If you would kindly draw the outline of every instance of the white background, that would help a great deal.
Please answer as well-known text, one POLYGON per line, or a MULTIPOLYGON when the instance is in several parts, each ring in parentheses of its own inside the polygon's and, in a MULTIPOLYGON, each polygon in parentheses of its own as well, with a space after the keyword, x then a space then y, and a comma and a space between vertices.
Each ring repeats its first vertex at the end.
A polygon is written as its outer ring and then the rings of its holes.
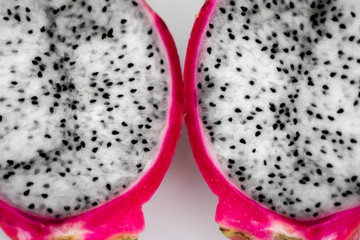
MULTIPOLYGON (((150 201, 144 205, 144 210, 146 225, 146 229, 140 236, 140 240, 219 240, 226 239, 220 232, 217 225, 214 220, 217 198, 209 189, 202 177, 196 165, 189 145, 185 128, 183 127, 181 137, 171 166, 164 180, 158 190, 150 201)), ((167 24, 176 42, 182 66, 183 68, 187 45, 191 30, 196 16, 205 0, 146 0, 149 4, 163 19, 167 24)), ((0 240, 9 240, 9 239, 0 229, 0 240)))
MULTIPOLYGON (((218 224, 214 222, 216 206, 218 202, 217 198, 209 189, 202 177, 197 167, 191 151, 185 127, 183 126, 181 137, 171 166, 164 180, 152 199, 144 206, 144 211, 146 223, 146 229, 140 237, 140 240, 221 240, 226 239, 219 230, 218 224)), ((175 40, 183 70, 188 41, 193 24, 195 20, 195 16, 200 10, 205 0, 148 0, 149 5, 164 19, 175 40)))

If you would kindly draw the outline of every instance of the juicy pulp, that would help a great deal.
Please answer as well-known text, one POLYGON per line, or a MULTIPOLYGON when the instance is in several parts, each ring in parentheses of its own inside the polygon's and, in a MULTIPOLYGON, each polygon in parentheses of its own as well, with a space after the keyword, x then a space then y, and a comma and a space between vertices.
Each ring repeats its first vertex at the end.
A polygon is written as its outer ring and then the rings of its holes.
POLYGON ((151 196, 159 185, 170 163, 180 132, 182 119, 181 72, 175 45, 164 23, 148 6, 144 1, 73 1, 34 1, 2 2, 1 18, 3 33, 0 38, 3 43, 0 72, 3 80, 1 84, 0 122, 2 130, 1 147, 4 153, 0 158, 1 184, 0 223, 5 232, 15 239, 58 239, 100 239, 135 238, 145 228, 141 207, 151 196))
POLYGON ((215 220, 222 225, 226 234, 236 239, 231 233, 237 233, 240 240, 242 232, 251 239, 271 239, 280 234, 305 239, 347 239, 359 229, 359 192, 358 175, 359 164, 356 160, 358 129, 355 124, 358 118, 359 70, 358 40, 353 30, 359 28, 359 6, 356 1, 232 1, 210 1, 206 2, 196 22, 190 39, 185 67, 185 96, 188 114, 186 120, 191 145, 199 167, 212 190, 219 196, 219 203, 215 220), (344 41, 349 41, 348 45, 340 45, 344 41))
POLYGON ((338 211, 358 206, 360 199, 360 161, 356 158, 360 153, 358 142, 360 138, 360 129, 355 124, 360 121, 359 99, 360 53, 360 38, 353 35, 353 31, 360 28, 356 15, 360 15, 360 5, 354 1, 311 4, 312 1, 304 1, 291 5, 290 1, 270 6, 260 1, 246 1, 242 3, 221 0, 208 26, 199 53, 197 83, 200 120, 209 151, 231 181, 250 196, 275 211, 296 218, 306 218, 326 216, 338 211), (341 16, 340 21, 332 16, 341 16))
POLYGON ((0 60, 1 96, 1 139, 0 194, 21 209, 43 215, 68 216, 90 209, 120 194, 151 166, 159 151, 168 124, 171 86, 168 82, 170 71, 164 48, 159 41, 159 36, 154 32, 146 12, 128 0, 119 4, 112 2, 87 1, 85 5, 80 2, 58 1, 54 2, 34 1, 29 4, 7 1, 2 3, 2 15, 11 18, 7 21, 2 18, 2 29, 6 34, 1 35, 3 56, 0 60), (19 16, 22 20, 18 21, 15 16, 19 16))

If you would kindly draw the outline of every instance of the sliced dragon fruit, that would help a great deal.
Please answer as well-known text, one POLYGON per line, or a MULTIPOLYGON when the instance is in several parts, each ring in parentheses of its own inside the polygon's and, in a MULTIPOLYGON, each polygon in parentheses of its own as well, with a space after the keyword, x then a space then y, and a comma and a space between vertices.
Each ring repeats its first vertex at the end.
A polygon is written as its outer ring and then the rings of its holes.
POLYGON ((281 0, 208 0, 201 11, 192 32, 185 67, 185 96, 188 114, 186 120, 190 141, 199 167, 212 190, 219 198, 216 219, 225 235, 232 239, 281 239, 334 240, 357 239, 360 226, 360 129, 357 125, 360 119, 360 2, 356 0, 303 0, 299 1, 281 0))
POLYGON ((0 68, 0 227, 14 240, 96 240, 135 239, 145 226, 141 207, 154 193, 170 164, 180 132, 183 113, 181 71, 175 44, 163 21, 141 0, 88 0, 1 1, 0 68))

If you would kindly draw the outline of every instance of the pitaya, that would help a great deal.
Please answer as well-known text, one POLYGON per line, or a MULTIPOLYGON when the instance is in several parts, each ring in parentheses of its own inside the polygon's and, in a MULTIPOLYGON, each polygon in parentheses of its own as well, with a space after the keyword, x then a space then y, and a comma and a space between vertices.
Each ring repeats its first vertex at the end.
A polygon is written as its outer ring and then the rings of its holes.
POLYGON ((334 240, 357 239, 360 226, 360 129, 358 125, 360 118, 360 7, 359 0, 208 0, 201 11, 192 32, 185 67, 185 95, 187 111, 186 122, 193 151, 199 167, 212 190, 219 198, 216 219, 225 235, 232 239, 279 239, 334 240))
POLYGON ((174 42, 163 21, 141 0, 37 0, 31 1, 18 0, 14 1, 1 1, 0 16, 0 80, 0 226, 13 240, 100 240, 135 239, 145 226, 141 207, 151 196, 159 185, 169 166, 180 132, 183 112, 181 70, 174 42))

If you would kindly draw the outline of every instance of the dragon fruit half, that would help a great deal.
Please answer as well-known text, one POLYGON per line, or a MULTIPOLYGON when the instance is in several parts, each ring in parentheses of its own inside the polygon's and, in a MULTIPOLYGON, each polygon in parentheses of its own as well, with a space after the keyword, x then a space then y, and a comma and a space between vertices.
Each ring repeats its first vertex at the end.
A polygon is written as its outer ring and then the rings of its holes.
POLYGON ((141 0, 32 0, 0 1, 0 20, 0 80, 0 226, 13 240, 100 240, 135 239, 145 226, 141 207, 156 190, 169 166, 180 132, 183 112, 181 70, 174 42, 163 21, 141 0))
POLYGON ((356 0, 208 0, 201 11, 193 29, 189 45, 185 69, 185 96, 188 114, 186 118, 190 141, 199 167, 212 190, 219 198, 216 219, 225 235, 231 239, 251 239, 334 240, 357 239, 360 226, 360 131, 360 116, 360 2, 356 0))

